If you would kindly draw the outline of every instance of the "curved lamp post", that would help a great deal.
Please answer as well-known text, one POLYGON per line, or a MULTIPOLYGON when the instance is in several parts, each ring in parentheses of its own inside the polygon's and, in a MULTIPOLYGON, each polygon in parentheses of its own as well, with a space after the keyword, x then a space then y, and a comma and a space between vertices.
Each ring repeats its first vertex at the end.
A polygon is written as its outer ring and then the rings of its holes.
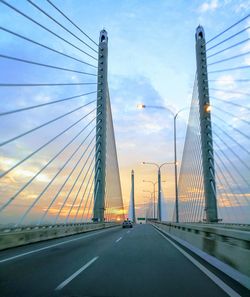
POLYGON ((148 165, 152 165, 157 167, 158 169, 158 213, 157 217, 160 222, 161 220, 161 168, 165 165, 170 165, 175 163, 173 162, 165 162, 161 164, 154 163, 150 162, 144 162, 141 164, 148 165))
POLYGON ((176 219, 177 224, 179 221, 179 205, 178 192, 177 177, 178 173, 177 166, 178 165, 177 158, 177 154, 176 135, 176 121, 179 114, 180 113, 185 110, 187 109, 187 107, 181 109, 175 113, 170 110, 169 108, 162 106, 147 106, 143 104, 136 105, 138 106, 136 107, 140 109, 149 108, 153 108, 162 109, 167 111, 173 115, 174 123, 174 156, 175 174, 175 201, 176 219))
MULTIPOLYGON (((158 182, 158 181, 155 182, 147 180, 143 180, 144 183, 151 183, 153 186, 153 191, 154 197, 153 195, 154 201, 153 216, 154 220, 155 218, 156 211, 155 206, 155 197, 156 199, 155 195, 156 191, 155 187, 158 182)), ((163 183, 167 181, 161 181, 163 183)))
MULTIPOLYGON (((144 193, 149 193, 150 194, 150 200, 152 204, 153 196, 154 195, 154 192, 148 191, 148 190, 143 190, 144 193)), ((146 214, 146 211, 145 211, 146 214)), ((145 204, 146 205, 146 204, 145 204)), ((146 207, 146 206, 145 206, 146 207)))

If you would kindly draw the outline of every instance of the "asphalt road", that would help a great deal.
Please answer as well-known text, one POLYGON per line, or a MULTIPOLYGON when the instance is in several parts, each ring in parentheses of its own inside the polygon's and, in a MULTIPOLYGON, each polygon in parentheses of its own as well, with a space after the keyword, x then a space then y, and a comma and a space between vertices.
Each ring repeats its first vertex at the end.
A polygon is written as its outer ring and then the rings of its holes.
POLYGON ((0 297, 51 297, 55 296, 72 297, 152 297, 167 297, 186 296, 195 297, 246 296, 250 296, 247 291, 235 285, 231 286, 227 278, 219 278, 212 272, 206 272, 208 266, 204 269, 204 264, 184 254, 155 229, 150 225, 138 225, 131 229, 113 228, 30 245, 0 252, 0 297))

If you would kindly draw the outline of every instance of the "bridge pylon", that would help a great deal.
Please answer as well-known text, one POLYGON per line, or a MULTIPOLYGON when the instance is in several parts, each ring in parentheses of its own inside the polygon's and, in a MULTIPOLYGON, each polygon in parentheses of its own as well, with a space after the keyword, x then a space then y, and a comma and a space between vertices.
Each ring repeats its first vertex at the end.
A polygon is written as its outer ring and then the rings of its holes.
POLYGON ((106 158, 106 143, 107 121, 107 108, 108 86, 107 74, 108 66, 108 38, 106 30, 103 29, 100 33, 99 44, 98 63, 97 98, 97 107, 96 130, 96 148, 95 171, 94 201, 93 217, 93 221, 104 222, 105 200, 106 158))
POLYGON ((132 170, 131 175, 131 195, 132 211, 132 219, 135 224, 136 222, 135 207, 135 196, 134 181, 134 170, 132 170))
POLYGON ((217 208, 216 189, 215 172, 214 165, 213 142, 212 132, 211 117, 211 109, 209 95, 208 77, 207 70, 206 43, 204 30, 202 26, 198 26, 196 30, 196 56, 197 70, 198 92, 200 123, 201 140, 202 160, 203 174, 204 186, 205 204, 206 222, 217 222, 218 220, 217 208))

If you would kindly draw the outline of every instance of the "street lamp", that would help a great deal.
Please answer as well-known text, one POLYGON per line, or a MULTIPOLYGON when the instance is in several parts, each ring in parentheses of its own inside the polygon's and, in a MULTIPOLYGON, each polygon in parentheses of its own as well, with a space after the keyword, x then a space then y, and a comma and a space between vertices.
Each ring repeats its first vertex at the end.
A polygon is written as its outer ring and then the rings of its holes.
MULTIPOLYGON (((153 186, 154 200, 153 216, 154 220, 155 218, 155 212, 156 214, 155 207, 155 194, 156 192, 155 187, 158 182, 159 181, 153 182, 154 181, 143 180, 143 182, 147 182, 152 184, 153 186)), ((167 181, 162 181, 162 183, 166 182, 167 181)))
POLYGON ((173 162, 165 162, 159 165, 160 164, 149 162, 142 162, 142 164, 151 165, 156 166, 158 169, 158 216, 157 216, 159 221, 161 221, 161 168, 165 165, 170 165, 175 163, 173 162))
MULTIPOLYGON (((162 106, 147 106, 143 104, 139 104, 138 103, 137 108, 142 109, 147 108, 154 108, 167 110, 169 112, 173 115, 174 123, 174 156, 175 174, 175 201, 176 219, 177 224, 179 221, 179 203, 178 194, 177 175, 178 174, 177 167, 178 163, 177 160, 177 156, 176 137, 176 121, 179 114, 181 112, 187 109, 187 107, 185 108, 180 109, 177 113, 173 113, 169 108, 162 106)), ((207 113, 208 112, 212 109, 211 108, 210 105, 204 107, 207 113)))
MULTIPOLYGON (((147 222, 147 218, 150 217, 150 204, 152 204, 152 193, 150 193, 150 196, 143 196, 144 200, 143 201, 144 209, 145 223, 147 222)), ((145 192, 149 192, 147 191, 142 191, 145 192)))
POLYGON ((142 109, 146 107, 144 104, 138 104, 137 107, 138 109, 142 109))
POLYGON ((152 192, 147 190, 143 190, 144 193, 150 193, 150 199, 151 203, 152 203, 154 192, 152 192))

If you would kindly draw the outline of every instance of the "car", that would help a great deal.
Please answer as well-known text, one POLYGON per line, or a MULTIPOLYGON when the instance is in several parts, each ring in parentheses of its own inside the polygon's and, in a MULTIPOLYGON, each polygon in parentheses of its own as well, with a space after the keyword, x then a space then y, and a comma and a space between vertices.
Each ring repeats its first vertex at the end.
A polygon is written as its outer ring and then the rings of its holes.
POLYGON ((122 225, 122 228, 132 228, 133 226, 132 222, 129 220, 125 220, 122 225))

